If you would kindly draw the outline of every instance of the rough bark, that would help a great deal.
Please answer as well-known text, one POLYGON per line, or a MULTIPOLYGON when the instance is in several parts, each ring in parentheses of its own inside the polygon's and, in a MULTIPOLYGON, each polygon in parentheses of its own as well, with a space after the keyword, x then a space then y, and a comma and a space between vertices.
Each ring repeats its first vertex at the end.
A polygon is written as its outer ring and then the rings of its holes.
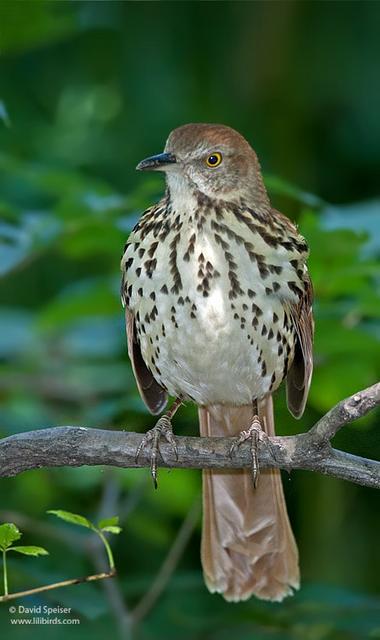
MULTIPOLYGON (((13 435, 0 441, 0 477, 12 477, 30 469, 67 466, 100 465, 123 467, 146 467, 150 465, 150 448, 144 449, 136 462, 135 454, 144 434, 84 427, 65 426, 48 428, 13 435)), ((370 487, 380 488, 380 462, 349 454, 331 447, 330 440, 342 426, 363 416, 380 404, 380 382, 337 404, 307 432, 295 436, 270 438, 272 447, 263 442, 259 446, 259 463, 261 468, 275 467, 287 470, 302 469, 318 472, 370 487)), ((170 444, 160 443, 161 456, 158 466, 181 468, 249 468, 251 463, 250 443, 243 444, 230 455, 233 438, 176 437, 178 460, 170 444)))

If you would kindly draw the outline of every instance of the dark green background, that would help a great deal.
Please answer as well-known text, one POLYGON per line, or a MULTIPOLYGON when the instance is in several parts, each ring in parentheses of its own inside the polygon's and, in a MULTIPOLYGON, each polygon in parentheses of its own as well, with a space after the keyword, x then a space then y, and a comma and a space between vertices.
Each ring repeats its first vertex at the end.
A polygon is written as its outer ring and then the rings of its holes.
MULTIPOLYGON (((2 436, 47 426, 68 424, 144 430, 153 424, 138 396, 127 358, 122 313, 119 301, 119 260, 126 236, 144 207, 159 197, 164 185, 160 176, 137 175, 133 169, 139 160, 162 149, 170 129, 190 121, 222 122, 242 131, 258 152, 273 203, 298 222, 311 247, 310 267, 316 294, 315 373, 305 416, 298 423, 286 412, 282 391, 275 398, 278 433, 295 433, 310 426, 337 401, 379 379, 380 333, 379 277, 380 57, 380 2, 6 2, 0 2, 0 432, 2 436)), ((299 544, 303 582, 301 592, 279 605, 255 601, 232 605, 208 593, 203 585, 199 560, 200 519, 192 514, 193 532, 159 598, 132 632, 137 639, 256 640, 349 640, 380 637, 379 576, 380 571, 378 494, 372 490, 306 472, 283 475, 289 510, 299 544)), ((40 559, 16 557, 8 562, 12 591, 97 571, 103 558, 81 530, 48 517, 45 510, 60 508, 80 512, 89 518, 119 513, 124 532, 113 541, 119 577, 112 583, 74 587, 23 601, 25 605, 58 603, 73 607, 71 617, 82 620, 79 626, 49 628, 45 634, 60 638, 128 637, 129 613, 147 592, 192 505, 200 500, 200 474, 195 471, 160 471, 160 489, 154 493, 147 470, 79 469, 36 470, 1 482, 0 520, 14 520, 24 531, 23 543, 47 546, 51 555, 40 559)), ((379 457, 380 445, 375 413, 337 434, 335 446, 371 458, 379 457)), ((7 605, 0 606, 0 630, 9 639, 38 637, 42 627, 12 627, 7 605)), ((176 419, 177 434, 197 434, 196 410, 186 407, 176 419)))

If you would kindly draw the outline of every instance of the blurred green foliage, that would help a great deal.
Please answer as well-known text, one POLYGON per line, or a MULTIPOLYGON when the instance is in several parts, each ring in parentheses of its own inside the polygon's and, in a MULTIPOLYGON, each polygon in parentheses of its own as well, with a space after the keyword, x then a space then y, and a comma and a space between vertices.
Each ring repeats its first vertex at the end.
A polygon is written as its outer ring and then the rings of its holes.
MULTIPOLYGON (((298 222, 311 247, 310 266, 316 297, 315 371, 307 410, 301 422, 294 421, 286 411, 282 391, 277 396, 276 414, 279 433, 295 433, 308 427, 337 401, 379 379, 380 346, 379 207, 378 170, 380 165, 379 2, 311 3, 287 0, 282 2, 12 2, 0 2, 1 85, 0 106, 0 436, 51 425, 68 424, 144 430, 153 425, 139 398, 126 354, 123 316, 119 301, 119 261, 124 241, 144 207, 159 197, 164 185, 158 176, 135 175, 134 167, 141 158, 161 150, 169 130, 188 121, 218 121, 238 128, 257 148, 274 204, 298 222)), ((300 549, 303 586, 298 595, 279 605, 252 601, 232 606, 207 592, 201 580, 198 525, 163 594, 135 629, 136 638, 222 640, 233 635, 239 640, 349 640, 380 637, 378 532, 380 527, 378 499, 374 491, 302 471, 283 476, 289 507, 300 549)), ((46 522, 45 510, 62 508, 100 519, 119 513, 123 530, 114 545, 118 570, 117 595, 105 585, 83 585, 46 594, 27 603, 53 602, 72 607, 82 625, 54 628, 54 638, 102 638, 111 632, 128 638, 128 610, 147 592, 188 511, 200 495, 200 473, 193 471, 161 471, 159 491, 153 492, 147 470, 79 469, 36 470, 1 482, 0 518, 22 526, 27 544, 36 534, 51 553, 42 563, 9 561, 14 590, 92 572, 102 552, 93 553, 85 537, 73 538, 65 524, 46 522)), ((374 414, 338 433, 336 446, 367 457, 378 458, 380 449, 374 414)), ((187 406, 176 420, 178 433, 197 433, 195 409, 187 406)), ((11 640, 24 637, 25 629, 10 625, 8 609, 0 608, 0 629, 11 640)), ((40 634, 39 626, 30 626, 27 635, 32 639, 40 634)))

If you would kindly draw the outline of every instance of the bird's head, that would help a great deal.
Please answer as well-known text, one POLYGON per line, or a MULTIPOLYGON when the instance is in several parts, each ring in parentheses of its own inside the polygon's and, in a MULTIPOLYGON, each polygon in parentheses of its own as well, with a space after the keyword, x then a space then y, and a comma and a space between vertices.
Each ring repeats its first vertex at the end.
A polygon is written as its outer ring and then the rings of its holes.
POLYGON ((145 159, 136 166, 138 170, 165 171, 169 190, 173 198, 185 198, 191 193, 197 191, 211 198, 239 203, 243 200, 252 206, 269 207, 269 201, 263 182, 257 157, 251 146, 238 132, 224 125, 196 123, 184 125, 172 131, 169 136, 163 153, 145 159))

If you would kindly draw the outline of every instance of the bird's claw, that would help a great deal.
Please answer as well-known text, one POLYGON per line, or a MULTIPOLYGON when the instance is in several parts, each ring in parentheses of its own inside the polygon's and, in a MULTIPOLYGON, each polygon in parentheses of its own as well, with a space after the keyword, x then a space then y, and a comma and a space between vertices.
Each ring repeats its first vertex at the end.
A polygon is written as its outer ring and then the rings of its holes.
POLYGON ((150 467, 154 486, 157 490, 157 463, 158 455, 160 452, 159 441, 163 436, 171 446, 178 460, 178 451, 173 432, 170 418, 165 415, 161 417, 153 428, 147 432, 137 449, 135 457, 136 464, 138 461, 139 455, 144 448, 151 443, 151 450, 150 467))
POLYGON ((230 456, 232 456, 236 449, 243 443, 248 440, 250 440, 251 463, 251 470, 252 480, 254 488, 257 487, 260 471, 258 457, 258 448, 259 442, 266 442, 270 448, 272 456, 274 457, 273 448, 268 436, 262 428, 259 417, 255 415, 252 420, 250 427, 246 430, 242 431, 236 440, 232 445, 230 449, 230 456))

